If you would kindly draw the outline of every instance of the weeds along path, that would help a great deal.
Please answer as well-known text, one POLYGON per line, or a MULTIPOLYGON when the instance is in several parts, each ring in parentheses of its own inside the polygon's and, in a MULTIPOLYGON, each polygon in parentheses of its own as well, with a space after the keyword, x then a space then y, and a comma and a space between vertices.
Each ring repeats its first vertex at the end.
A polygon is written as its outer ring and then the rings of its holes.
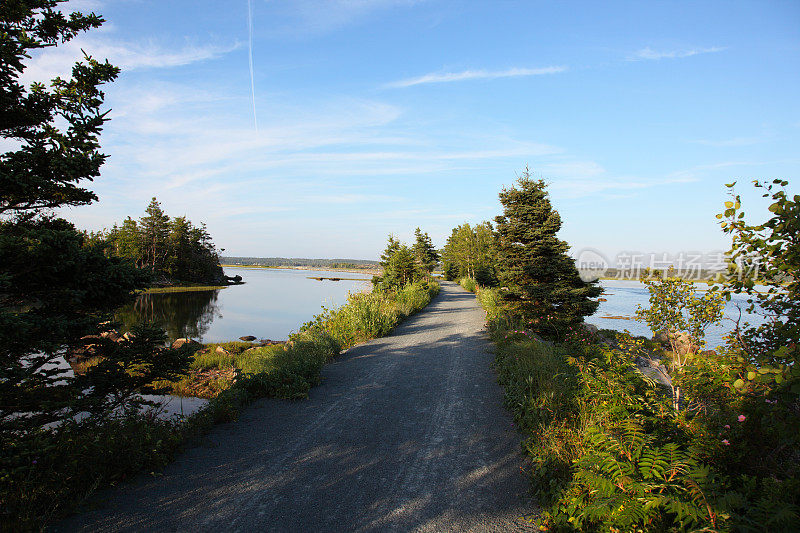
POLYGON ((159 476, 143 476, 120 489, 102 494, 97 508, 58 525, 58 531, 315 531, 508 531, 533 529, 523 517, 531 512, 517 433, 501 403, 502 392, 490 367, 490 345, 484 330, 484 315, 473 295, 446 281, 440 293, 426 309, 405 321, 391 335, 353 348, 325 367, 322 382, 305 401, 262 400, 245 410, 238 421, 216 427, 199 445, 186 451, 159 476))

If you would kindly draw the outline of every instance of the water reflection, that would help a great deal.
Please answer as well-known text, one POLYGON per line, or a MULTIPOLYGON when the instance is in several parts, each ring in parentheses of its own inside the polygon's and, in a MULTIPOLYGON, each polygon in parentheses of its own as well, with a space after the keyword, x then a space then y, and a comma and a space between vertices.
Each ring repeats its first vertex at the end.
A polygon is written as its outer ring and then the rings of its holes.
POLYGON ((116 320, 122 324, 124 330, 129 330, 132 326, 145 322, 150 322, 165 330, 168 336, 172 340, 179 338, 201 338, 207 333, 214 319, 222 316, 217 302, 220 290, 196 291, 172 293, 140 294, 135 301, 119 310, 116 314, 116 320))
POLYGON ((327 271, 226 268, 226 276, 242 275, 246 283, 240 286, 232 286, 221 290, 150 294, 140 295, 136 302, 117 312, 117 320, 127 327, 149 320, 165 329, 170 339, 188 337, 207 342, 219 342, 235 340, 242 336, 251 335, 261 339, 285 340, 290 332, 294 331, 320 311, 320 306, 333 307, 345 304, 349 292, 359 292, 371 286, 366 275, 327 271), (318 281, 308 278, 339 278, 340 281, 318 281))

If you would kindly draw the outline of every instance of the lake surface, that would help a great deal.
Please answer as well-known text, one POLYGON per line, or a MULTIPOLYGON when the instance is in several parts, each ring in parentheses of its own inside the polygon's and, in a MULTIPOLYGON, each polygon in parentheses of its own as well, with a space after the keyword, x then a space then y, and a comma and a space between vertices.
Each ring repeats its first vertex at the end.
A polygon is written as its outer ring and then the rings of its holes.
MULTIPOLYGON (((590 317, 586 317, 586 322, 595 325, 600 328, 611 329, 621 331, 626 329, 633 335, 652 337, 653 333, 643 321, 602 318, 606 316, 615 316, 634 317, 638 304, 645 308, 649 307, 649 292, 646 286, 639 281, 617 280, 601 280, 600 285, 604 288, 604 294, 600 297, 608 300, 600 303, 597 312, 590 317)), ((725 317, 719 325, 711 325, 706 331, 706 342, 707 348, 716 348, 724 343, 723 336, 729 333, 734 327, 732 320, 740 316, 736 304, 742 305, 743 313, 743 322, 748 321, 754 325, 762 323, 761 316, 745 314, 747 295, 733 295, 731 301, 727 302, 724 312, 725 317)), ((706 285, 697 285, 702 290, 706 285)))
POLYGON ((349 292, 362 292, 371 286, 370 281, 316 281, 308 277, 371 278, 369 274, 313 270, 225 268, 225 274, 229 276, 241 275, 246 284, 216 290, 139 295, 136 302, 120 310, 116 317, 126 328, 146 320, 156 323, 166 331, 171 340, 187 337, 206 342, 219 342, 235 340, 242 336, 252 335, 260 339, 285 340, 290 332, 294 331, 321 311, 321 307, 337 307, 346 303, 349 292))

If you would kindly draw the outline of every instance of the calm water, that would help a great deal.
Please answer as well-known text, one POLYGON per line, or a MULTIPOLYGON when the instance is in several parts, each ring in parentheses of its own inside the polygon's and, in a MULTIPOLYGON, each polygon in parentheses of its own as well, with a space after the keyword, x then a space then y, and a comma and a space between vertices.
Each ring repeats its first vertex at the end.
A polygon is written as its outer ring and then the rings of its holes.
POLYGON ((289 333, 320 312, 322 306, 330 307, 345 304, 349 292, 361 292, 370 286, 369 281, 316 281, 307 277, 369 278, 367 274, 311 270, 225 268, 225 274, 229 276, 241 275, 246 284, 220 290, 140 295, 135 303, 120 310, 116 318, 127 327, 145 320, 153 321, 165 329, 171 339, 188 337, 207 342, 218 342, 234 340, 247 335, 275 340, 285 340, 289 333))
MULTIPOLYGON (((608 299, 604 302, 601 302, 596 313, 585 321, 604 329, 622 330, 626 329, 635 335, 652 336, 653 334, 645 323, 633 320, 609 319, 602 316, 618 316, 633 317, 638 304, 645 308, 649 307, 649 292, 643 283, 636 281, 614 280, 604 280, 599 283, 604 289, 605 294, 600 297, 608 299)), ((747 296, 734 295, 725 308, 725 318, 718 326, 710 326, 706 331, 706 343, 708 348, 714 348, 723 344, 723 336, 733 330, 733 323, 730 319, 737 318, 739 314, 736 304, 740 304, 742 309, 746 308, 747 296)), ((752 324, 759 324, 762 320, 757 316, 743 314, 743 323, 746 319, 752 324)), ((706 285, 697 285, 702 289, 706 285)))

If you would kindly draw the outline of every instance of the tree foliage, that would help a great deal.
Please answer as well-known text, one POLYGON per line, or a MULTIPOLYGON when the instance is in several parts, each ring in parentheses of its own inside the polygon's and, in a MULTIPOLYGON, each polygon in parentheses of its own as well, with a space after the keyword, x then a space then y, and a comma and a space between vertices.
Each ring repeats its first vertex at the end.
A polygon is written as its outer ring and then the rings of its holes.
POLYGON ((100 109, 104 95, 100 87, 116 78, 119 69, 106 62, 99 62, 87 55, 73 67, 71 79, 54 78, 48 87, 39 81, 26 88, 19 80, 31 51, 52 47, 70 40, 80 33, 100 26, 104 20, 95 14, 72 13, 68 17, 56 9, 58 0, 17 0, 1 3, 0 8, 0 134, 20 147, 0 155, 0 213, 11 214, 69 205, 73 206, 87 204, 97 199, 93 192, 80 186, 80 182, 89 181, 98 176, 106 156, 100 153, 98 137, 107 114, 100 109))
POLYGON ((472 226, 467 222, 453 229, 442 252, 442 263, 446 279, 453 280, 465 277, 472 278, 481 285, 490 286, 495 285, 497 280, 496 265, 496 247, 494 231, 490 222, 483 222, 472 226))
POLYGON ((153 198, 146 210, 146 215, 137 222, 129 217, 120 225, 116 225, 100 237, 109 243, 113 255, 130 259, 138 266, 156 274, 164 275, 175 281, 201 283, 219 283, 223 281, 223 272, 219 264, 219 257, 204 223, 197 227, 185 217, 170 218, 162 209, 157 199, 153 198))
POLYGON ((602 290, 595 282, 589 283, 582 281, 574 262, 567 254, 569 246, 556 235, 561 227, 561 218, 551 205, 544 181, 531 179, 527 168, 517 183, 517 187, 504 188, 499 195, 504 211, 503 215, 495 218, 498 238, 498 271, 500 283, 503 287, 503 298, 509 308, 524 320, 531 321, 534 329, 550 335, 563 331, 565 327, 579 323, 596 310, 598 303, 590 298, 598 297, 602 290))
POLYGON ((415 242, 412 249, 415 257, 415 260, 419 268, 428 275, 439 265, 439 255, 434 246, 427 232, 422 232, 419 227, 415 229, 415 242))
POLYGON ((27 436, 41 431, 45 423, 70 421, 77 412, 90 412, 102 417, 118 407, 135 407, 139 401, 135 393, 152 380, 171 376, 188 362, 188 354, 161 353, 158 336, 145 332, 136 343, 112 343, 101 334, 109 332, 111 311, 129 299, 134 289, 144 286, 147 278, 128 261, 110 256, 106 244, 77 230, 72 224, 49 213, 51 208, 88 204, 97 198, 82 184, 98 176, 106 156, 99 152, 99 135, 106 118, 100 86, 115 79, 119 69, 86 56, 72 68, 72 77, 24 87, 20 81, 30 51, 65 43, 81 32, 98 27, 104 21, 96 15, 64 14, 57 10, 58 1, 34 0, 0 3, 0 134, 11 150, 0 155, 0 295, 0 442, 4 451, 2 472, 15 468, 20 456, 15 452, 27 436), (65 360, 72 349, 85 343, 86 336, 93 336, 92 362, 76 377, 65 360))
POLYGON ((380 264, 384 268, 382 276, 377 276, 373 278, 373 283, 380 287, 392 289, 398 289, 421 278, 423 272, 416 260, 415 254, 413 250, 395 238, 394 235, 389 235, 386 248, 382 254, 380 264))
POLYGON ((740 196, 733 191, 735 183, 729 184, 732 199, 725 203, 725 211, 718 215, 723 231, 732 237, 732 246, 729 253, 731 268, 722 286, 715 287, 729 299, 731 294, 746 294, 748 298, 748 311, 763 316, 763 324, 755 326, 737 321, 734 333, 734 342, 739 374, 735 385, 743 391, 753 387, 757 388, 773 382, 781 390, 800 397, 800 275, 800 195, 789 196, 786 191, 787 181, 776 179, 772 183, 754 182, 755 186, 764 190, 763 197, 773 200, 768 210, 773 215, 761 224, 749 224, 742 209, 740 196))

